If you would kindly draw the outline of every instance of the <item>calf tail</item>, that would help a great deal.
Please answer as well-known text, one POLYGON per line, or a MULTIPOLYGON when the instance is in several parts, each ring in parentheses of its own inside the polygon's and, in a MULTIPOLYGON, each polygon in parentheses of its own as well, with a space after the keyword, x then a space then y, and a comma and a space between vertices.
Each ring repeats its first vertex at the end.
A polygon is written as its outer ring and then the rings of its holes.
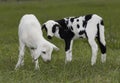
POLYGON ((100 22, 100 23, 97 24, 97 31, 98 29, 97 36, 99 37, 97 37, 100 48, 102 54, 106 54, 106 45, 104 31, 104 24, 102 19, 100 22))

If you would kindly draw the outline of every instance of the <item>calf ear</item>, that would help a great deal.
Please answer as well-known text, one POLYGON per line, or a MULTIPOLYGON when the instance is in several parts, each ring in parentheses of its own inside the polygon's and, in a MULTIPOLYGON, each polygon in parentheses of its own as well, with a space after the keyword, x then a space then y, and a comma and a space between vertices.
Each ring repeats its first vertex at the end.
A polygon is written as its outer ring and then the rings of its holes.
POLYGON ((59 49, 59 48, 55 46, 55 45, 51 43, 52 46, 54 50, 58 51, 59 49))
POLYGON ((45 24, 42 25, 42 31, 44 28, 47 33, 47 29, 45 24))
POLYGON ((42 30, 43 29, 46 27, 44 23, 42 26, 42 30))
POLYGON ((59 50, 59 48, 55 46, 53 46, 53 49, 57 51, 59 50))
POLYGON ((59 29, 60 27, 60 25, 59 24, 55 24, 52 29, 52 32, 55 33, 55 31, 59 29))
POLYGON ((40 57, 42 52, 40 51, 39 50, 38 55, 34 56, 34 61, 35 61, 40 57))

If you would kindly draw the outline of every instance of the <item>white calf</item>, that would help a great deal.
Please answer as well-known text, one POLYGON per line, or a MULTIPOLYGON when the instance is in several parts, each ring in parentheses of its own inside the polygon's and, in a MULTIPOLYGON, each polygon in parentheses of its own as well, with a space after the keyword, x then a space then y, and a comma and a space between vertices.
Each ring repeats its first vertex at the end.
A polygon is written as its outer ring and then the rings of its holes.
POLYGON ((58 48, 56 46, 44 39, 43 34, 41 28, 41 26, 39 22, 35 16, 31 14, 27 14, 23 16, 20 22, 19 27, 18 33, 19 37, 19 45, 20 43, 19 50, 19 56, 18 61, 16 65, 15 69, 17 69, 21 66, 24 65, 24 56, 25 46, 27 46, 30 50, 33 61, 34 59, 35 65, 35 69, 39 69, 38 59, 41 54, 41 56, 44 61, 50 61, 51 59, 51 54, 53 50, 53 49, 58 50, 58 48))

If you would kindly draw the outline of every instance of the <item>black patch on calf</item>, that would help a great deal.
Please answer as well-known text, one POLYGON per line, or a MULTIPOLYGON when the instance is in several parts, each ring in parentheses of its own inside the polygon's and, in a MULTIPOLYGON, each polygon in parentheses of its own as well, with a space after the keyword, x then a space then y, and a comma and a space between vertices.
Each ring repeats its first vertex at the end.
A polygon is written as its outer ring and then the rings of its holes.
POLYGON ((73 30, 73 27, 71 25, 70 29, 73 30))
POLYGON ((105 54, 106 52, 106 46, 105 46, 101 43, 100 42, 100 47, 102 54, 105 54))
POLYGON ((75 20, 78 22, 79 22, 79 19, 75 20))
POLYGON ((65 28, 66 30, 67 28, 68 21, 66 21, 63 19, 55 21, 58 22, 60 26, 65 28))
POLYGON ((55 24, 52 29, 52 32, 55 33, 56 29, 56 27, 59 27, 59 25, 55 24))
POLYGON ((75 34, 69 29, 66 29, 63 27, 59 29, 59 33, 61 38, 65 40, 72 40, 72 38, 73 38, 75 34))
POLYGON ((85 37, 88 38, 87 34, 85 30, 83 30, 79 32, 79 35, 81 35, 85 34, 85 37))
POLYGON ((80 27, 80 25, 78 23, 77 26, 78 30, 80 27))
POLYGON ((68 21, 65 21, 66 25, 68 25, 68 21))
POLYGON ((85 20, 83 22, 83 27, 85 27, 86 29, 87 23, 92 17, 92 14, 87 15, 85 16, 85 20))
POLYGON ((88 37, 86 31, 85 30, 85 35, 87 39, 88 37))
POLYGON ((63 19, 55 21, 58 22, 61 27, 59 29, 59 33, 61 38, 65 40, 69 40, 70 38, 70 40, 74 37, 74 33, 67 27, 66 23, 67 22, 63 19))
POLYGON ((83 21, 83 27, 86 28, 87 22, 85 21, 83 21))
POLYGON ((83 35, 85 32, 85 30, 83 30, 79 32, 79 35, 83 35))
MULTIPOLYGON (((65 51, 68 51, 70 48, 70 43, 75 34, 68 28, 65 20, 63 19, 55 21, 59 23, 61 27, 59 27, 59 34, 62 39, 64 39, 65 43, 65 51)), ((73 28, 73 27, 72 26, 72 28, 73 28)))
POLYGON ((105 54, 106 52, 106 45, 103 45, 101 41, 100 40, 100 29, 99 24, 97 24, 97 28, 98 30, 97 34, 98 38, 97 36, 98 41, 101 51, 102 54, 105 54))
POLYGON ((65 51, 68 51, 70 48, 70 44, 71 40, 65 40, 65 51))
POLYGON ((70 21, 73 23, 74 22, 74 18, 70 18, 70 21))
POLYGON ((85 16, 85 21, 87 21, 91 19, 92 15, 93 14, 90 14, 85 16))

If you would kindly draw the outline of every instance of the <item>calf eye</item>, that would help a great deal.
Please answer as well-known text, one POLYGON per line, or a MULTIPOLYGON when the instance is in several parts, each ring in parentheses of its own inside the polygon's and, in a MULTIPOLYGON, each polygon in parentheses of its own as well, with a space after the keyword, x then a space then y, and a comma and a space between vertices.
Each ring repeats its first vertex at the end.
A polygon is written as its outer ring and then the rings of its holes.
POLYGON ((46 52, 44 51, 41 52, 44 54, 46 54, 46 52))

